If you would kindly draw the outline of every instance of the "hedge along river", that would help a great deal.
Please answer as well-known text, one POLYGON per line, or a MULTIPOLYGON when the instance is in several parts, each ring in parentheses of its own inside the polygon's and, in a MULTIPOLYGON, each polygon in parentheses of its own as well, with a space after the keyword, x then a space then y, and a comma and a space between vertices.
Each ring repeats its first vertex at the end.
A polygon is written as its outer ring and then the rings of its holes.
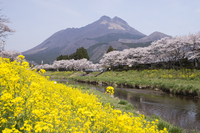
MULTIPOLYGON (((200 101, 199 99, 195 99, 191 97, 185 96, 176 96, 178 95, 167 94, 161 91, 146 90, 142 89, 124 88, 115 88, 114 92, 114 96, 128 101, 130 103, 141 113, 146 115, 149 116, 154 114, 159 116, 170 123, 181 127, 185 129, 195 129, 200 130, 200 101)), ((82 83, 70 80, 59 80, 53 79, 59 82, 72 84, 77 85, 86 85, 90 87, 91 89, 95 89, 100 91, 104 93, 106 89, 106 86, 100 86, 84 83, 82 83)))

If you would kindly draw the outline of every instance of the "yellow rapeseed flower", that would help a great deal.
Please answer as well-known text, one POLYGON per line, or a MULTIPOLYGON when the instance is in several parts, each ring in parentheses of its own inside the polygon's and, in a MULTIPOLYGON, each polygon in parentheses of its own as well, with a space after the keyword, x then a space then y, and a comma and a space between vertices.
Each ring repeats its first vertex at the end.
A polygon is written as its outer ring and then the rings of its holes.
MULTIPOLYGON (((100 102, 101 97, 92 94, 88 94, 88 92, 83 92, 80 88, 62 84, 49 80, 35 71, 32 71, 28 63, 24 60, 24 56, 20 55, 17 60, 12 62, 8 59, 4 59, 0 58, 0 106, 0 132, 4 133, 33 132, 39 133, 42 132, 75 132, 79 133, 102 132, 118 132, 123 133, 129 132, 144 133, 167 133, 167 129, 158 131, 157 120, 151 123, 145 120, 144 115, 135 116, 131 113, 124 113, 120 110, 115 110, 108 104, 103 105, 101 101, 100 102)), ((114 87, 108 86, 106 93, 113 95, 114 93, 114 87)), ((40 69, 40 73, 45 73, 45 70, 40 69)))

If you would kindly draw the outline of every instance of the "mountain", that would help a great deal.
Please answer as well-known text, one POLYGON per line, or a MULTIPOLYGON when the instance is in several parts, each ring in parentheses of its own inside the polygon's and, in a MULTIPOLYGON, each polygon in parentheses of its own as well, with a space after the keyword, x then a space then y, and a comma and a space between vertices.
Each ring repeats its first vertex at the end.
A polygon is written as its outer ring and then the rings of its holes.
POLYGON ((35 61, 39 63, 43 60, 44 63, 48 63, 53 62, 56 58, 58 56, 61 54, 66 55, 66 54, 70 54, 76 51, 76 49, 80 47, 84 47, 89 53, 91 60, 97 62, 102 56, 104 52, 104 51, 108 46, 106 45, 112 45, 115 49, 120 50, 131 47, 131 44, 124 44, 127 43, 141 43, 136 41, 138 40, 149 41, 150 41, 161 34, 163 33, 159 33, 154 36, 156 37, 151 37, 147 36, 144 34, 129 26, 127 22, 118 17, 114 17, 113 19, 107 16, 102 16, 100 19, 90 24, 80 28, 68 28, 64 30, 59 31, 54 34, 35 47, 22 53, 24 56, 25 54, 26 59, 35 61), (98 48, 98 53, 93 51, 95 51, 94 47, 98 48))
POLYGON ((119 39, 119 42, 128 43, 139 43, 148 42, 152 42, 156 40, 158 40, 165 37, 171 37, 171 36, 164 34, 160 32, 154 32, 148 36, 144 37, 140 39, 119 39))
POLYGON ((152 42, 136 43, 124 43, 116 41, 111 41, 113 42, 98 43, 92 46, 87 49, 89 57, 90 57, 90 61, 92 61, 94 63, 98 63, 102 57, 106 52, 109 47, 110 46, 111 46, 118 51, 121 51, 125 49, 140 47, 146 47, 152 44, 150 43, 152 42))
POLYGON ((109 34, 102 37, 97 38, 97 40, 101 43, 98 43, 92 46, 87 49, 91 61, 92 61, 97 64, 102 57, 105 52, 106 54, 106 52, 110 45, 111 46, 115 49, 119 51, 121 51, 124 49, 140 47, 146 47, 150 45, 151 45, 152 42, 160 39, 164 37, 171 37, 171 36, 164 34, 160 32, 155 32, 147 36, 146 36, 142 38, 137 38, 137 36, 132 36, 127 33, 122 35, 118 34, 117 35, 115 34, 112 36, 109 34))

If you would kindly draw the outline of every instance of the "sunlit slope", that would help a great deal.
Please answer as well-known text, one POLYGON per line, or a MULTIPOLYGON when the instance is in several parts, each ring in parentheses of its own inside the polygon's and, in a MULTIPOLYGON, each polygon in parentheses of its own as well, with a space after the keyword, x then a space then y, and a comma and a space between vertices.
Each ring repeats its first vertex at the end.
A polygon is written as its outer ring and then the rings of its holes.
POLYGON ((42 75, 45 71, 41 70, 39 74, 29 69, 29 64, 23 60, 23 56, 19 56, 17 61, 11 62, 7 59, 0 58, 0 87, 1 85, 0 94, 0 113, 1 117, 0 122, 0 131, 3 132, 88 132, 121 132, 133 132, 137 133, 141 132, 150 133, 167 132, 165 127, 164 131, 158 131, 157 124, 158 120, 150 122, 144 120, 144 116, 135 117, 132 113, 126 113, 122 114, 121 110, 113 110, 108 103, 103 106, 96 95, 89 95, 87 92, 83 93, 80 88, 76 88, 57 83, 53 81, 50 81, 42 75))

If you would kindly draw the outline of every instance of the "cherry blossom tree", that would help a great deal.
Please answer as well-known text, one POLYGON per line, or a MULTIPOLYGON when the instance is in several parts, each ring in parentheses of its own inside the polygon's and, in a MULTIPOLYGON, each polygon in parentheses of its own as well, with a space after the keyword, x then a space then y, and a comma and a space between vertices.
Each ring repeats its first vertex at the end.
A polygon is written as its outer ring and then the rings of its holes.
POLYGON ((183 40, 184 40, 184 44, 187 45, 188 49, 187 55, 188 57, 188 59, 193 59, 195 61, 195 65, 196 67, 198 66, 198 62, 200 62, 199 58, 200 60, 200 32, 196 33, 198 34, 189 34, 189 35, 184 37, 183 40))
POLYGON ((14 61, 17 57, 17 56, 21 54, 21 53, 16 51, 12 51, 8 50, 9 51, 1 51, 0 53, 0 57, 4 58, 8 58, 11 60, 9 61, 14 61))
POLYGON ((108 67, 125 66, 136 66, 142 64, 149 64, 162 63, 162 65, 166 68, 175 68, 175 63, 179 62, 179 65, 182 66, 182 62, 184 59, 195 60, 196 66, 199 61, 200 57, 200 32, 196 34, 189 34, 188 36, 184 36, 166 37, 159 40, 152 42, 151 46, 145 47, 139 47, 135 48, 125 49, 122 51, 112 51, 108 53, 105 53, 100 61, 100 64, 94 64, 86 59, 76 60, 73 59, 69 60, 62 60, 56 61, 51 65, 49 65, 37 66, 37 68, 49 69, 60 70, 69 70, 82 71, 88 69, 103 69, 103 66, 107 68, 108 67))
MULTIPOLYGON (((183 65, 182 61, 186 59, 192 59, 196 61, 194 62, 198 62, 200 58, 200 32, 196 34, 191 34, 187 36, 184 36, 166 37, 151 43, 153 44, 147 47, 141 47, 126 49, 122 51, 114 51, 104 54, 103 58, 100 61, 101 64, 107 67, 117 66, 122 65, 128 65, 135 66, 139 64, 147 64, 162 63, 163 66, 169 68, 175 68, 175 63, 178 62, 181 67, 183 65)), ((197 67, 197 63, 195 63, 196 65, 197 67)))
POLYGON ((104 54, 101 60, 100 59, 100 63, 107 67, 112 67, 116 65, 116 64, 120 64, 122 62, 120 61, 119 60, 120 57, 121 59, 120 55, 121 57, 120 52, 121 51, 111 51, 111 52, 104 54))
POLYGON ((151 60, 153 60, 149 58, 150 56, 149 57, 150 53, 150 47, 139 47, 135 48, 132 48, 130 49, 126 58, 128 60, 127 62, 128 64, 126 65, 132 65, 143 64, 147 63, 145 64, 151 63, 151 60))
POLYGON ((103 58, 100 61, 101 64, 107 67, 110 67, 122 65, 135 65, 139 64, 150 63, 151 61, 152 56, 150 56, 150 47, 146 47, 142 48, 138 47, 139 48, 134 48, 126 49, 122 51, 114 51, 104 54, 103 58))
POLYGON ((90 61, 86 60, 88 59, 82 58, 84 59, 76 60, 73 59, 69 60, 64 60, 54 61, 52 65, 44 64, 42 65, 38 65, 33 68, 33 69, 37 68, 35 69, 42 69, 51 70, 49 69, 58 71, 60 70, 69 71, 73 70, 74 71, 83 71, 87 69, 103 69, 101 64, 94 64, 90 61))
POLYGON ((153 42, 150 46, 154 54, 160 62, 168 62, 168 65, 173 67, 174 69, 174 63, 178 61, 181 67, 182 65, 182 61, 185 59, 192 59, 196 62, 198 61, 200 54, 200 33, 196 33, 198 34, 190 34, 187 36, 177 36, 170 38, 163 38, 157 41, 153 42))

